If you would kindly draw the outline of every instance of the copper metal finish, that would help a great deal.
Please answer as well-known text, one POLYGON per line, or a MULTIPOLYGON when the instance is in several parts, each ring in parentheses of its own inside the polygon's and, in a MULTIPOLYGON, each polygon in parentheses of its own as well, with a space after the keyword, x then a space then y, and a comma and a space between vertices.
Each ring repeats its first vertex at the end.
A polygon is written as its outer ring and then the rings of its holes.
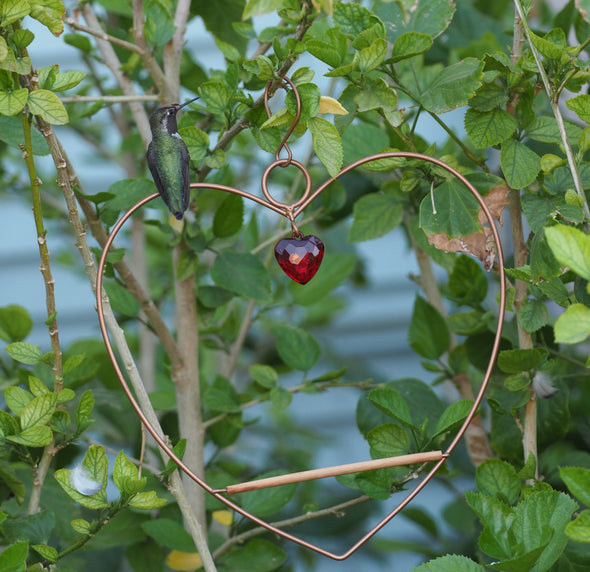
MULTIPOLYGON (((276 486, 290 482, 295 482, 378 468, 374 463, 385 463, 378 466, 393 466, 391 459, 354 463, 280 476, 255 482, 256 487, 250 482, 230 486, 224 489, 213 489, 175 455, 164 436, 159 434, 149 422, 135 398, 118 363, 108 335, 104 316, 102 282, 107 255, 117 235, 127 220, 139 209, 160 195, 155 193, 141 200, 125 213, 112 230, 99 261, 96 291, 96 299, 99 323, 108 354, 123 389, 140 419, 162 449, 192 480, 231 509, 277 535, 330 558, 341 561, 348 558, 391 520, 422 491, 457 445, 479 408, 486 390, 499 349, 506 305, 506 281, 502 245, 491 213, 479 193, 463 175, 442 161, 419 153, 407 152, 389 152, 372 155, 357 161, 343 168, 337 176, 329 178, 311 194, 311 179, 305 167, 293 159, 286 141, 294 129, 299 116, 300 104, 297 91, 291 81, 286 79, 295 95, 298 106, 297 117, 278 149, 274 161, 266 170, 262 178, 262 189, 265 199, 230 186, 208 183, 192 183, 191 188, 215 189, 236 194, 253 201, 287 218, 296 232, 295 220, 330 184, 346 173, 371 161, 390 158, 406 158, 422 160, 441 167, 462 182, 479 204, 486 218, 497 248, 498 270, 500 281, 500 299, 496 333, 489 361, 482 384, 474 400, 472 409, 454 438, 444 452, 434 451, 400 457, 395 464, 435 463, 427 474, 405 498, 350 548, 342 554, 336 554, 278 528, 246 511, 226 497, 225 494, 276 486), (267 179, 273 168, 293 165, 303 173, 306 183, 302 196, 293 204, 286 204, 274 199, 268 190, 267 179), (283 159, 278 158, 282 148, 287 151, 288 157, 283 159)), ((268 105, 265 98, 265 104, 268 112, 268 105)))

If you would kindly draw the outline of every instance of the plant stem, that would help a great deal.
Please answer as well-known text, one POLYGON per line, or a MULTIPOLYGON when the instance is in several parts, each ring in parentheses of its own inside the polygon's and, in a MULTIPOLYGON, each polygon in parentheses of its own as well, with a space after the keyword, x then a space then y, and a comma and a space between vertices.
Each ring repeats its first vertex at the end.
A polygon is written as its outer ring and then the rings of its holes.
MULTIPOLYGON (((511 232, 514 252, 514 263, 516 267, 524 266, 527 262, 528 254, 524 237, 520 191, 516 189, 511 189, 509 195, 509 207, 511 232)), ((529 400, 524 408, 524 422, 522 432, 523 455, 525 463, 531 453, 537 460, 537 408, 536 395, 531 385, 529 392, 529 400)), ((519 344, 520 349, 530 349, 534 346, 532 336, 523 328, 519 318, 518 311, 528 297, 528 287, 526 282, 515 279, 515 297, 514 304, 516 316, 519 344)), ((513 66, 521 58, 524 41, 523 28, 519 14, 519 4, 517 0, 514 22, 514 33, 511 60, 513 66)), ((509 107, 508 111, 514 115, 514 109, 509 107)))
POLYGON ((518 27, 523 30, 534 58, 553 112, 557 123, 570 170, 578 196, 581 200, 586 220, 590 220, 590 210, 586 196, 584 192, 584 187, 578 167, 576 163, 566 130, 562 114, 558 103, 559 91, 553 96, 550 82, 542 63, 540 54, 531 40, 530 29, 520 0, 514 0, 515 6, 515 28, 518 27))
MULTIPOLYGON (((45 297, 47 313, 47 321, 53 356, 53 363, 52 367, 54 382, 54 391, 59 392, 63 387, 62 353, 60 346, 55 299, 55 281, 52 275, 49 250, 47 244, 42 209, 40 189, 42 183, 37 175, 32 146, 30 119, 24 111, 21 115, 25 142, 22 148, 23 157, 27 166, 32 192, 33 213, 41 262, 40 270, 45 284, 45 297)), ((43 486, 52 460, 57 451, 54 438, 51 442, 45 446, 39 462, 33 468, 33 482, 27 510, 28 514, 34 514, 39 511, 43 486)))

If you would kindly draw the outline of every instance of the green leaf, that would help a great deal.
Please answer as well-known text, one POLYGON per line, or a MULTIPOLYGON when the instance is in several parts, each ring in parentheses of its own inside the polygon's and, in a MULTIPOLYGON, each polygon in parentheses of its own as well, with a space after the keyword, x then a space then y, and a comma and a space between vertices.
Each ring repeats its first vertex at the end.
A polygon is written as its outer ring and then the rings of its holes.
POLYGON ((586 123, 590 123, 590 95, 587 94, 583 94, 566 100, 565 103, 568 108, 577 114, 580 119, 586 123))
POLYGON ((427 359, 437 359, 449 348, 450 338, 448 328, 444 319, 438 311, 430 304, 421 297, 417 295, 414 305, 412 320, 409 331, 409 341, 410 345, 418 354, 427 359))
POLYGON ((487 279, 480 265, 472 258, 463 255, 458 257, 451 272, 448 285, 450 297, 458 304, 465 304, 474 307, 478 307, 480 303, 484 301, 487 294, 487 279))
POLYGON ((27 310, 21 306, 17 305, 8 305, 0 308, 0 339, 10 343, 24 340, 32 330, 33 324, 32 318, 27 310))
POLYGON ((372 193, 362 197, 354 203, 353 214, 353 221, 349 231, 348 240, 351 242, 360 242, 375 239, 385 235, 401 224, 403 217, 403 205, 398 201, 393 193, 372 193))
POLYGON ((215 260, 211 270, 212 279, 220 287, 246 298, 252 298, 263 301, 269 300, 270 294, 270 276, 268 270, 258 258, 252 254, 224 251, 215 260))
POLYGON ((134 496, 129 503, 129 505, 137 509, 144 510, 155 510, 161 508, 167 504, 167 500, 162 498, 158 497, 155 491, 147 491, 145 492, 140 492, 134 495, 134 496))
POLYGON ((317 156, 324 165, 331 176, 336 176, 339 172, 342 166, 343 158, 343 150, 342 143, 339 132, 333 124, 323 118, 317 117, 311 117, 308 121, 308 127, 312 135, 314 150, 317 156))
POLYGON ((242 20, 246 20, 253 17, 264 15, 279 9, 282 5, 282 0, 248 0, 242 16, 242 20))
POLYGON ((381 38, 376 38, 371 45, 365 48, 360 51, 358 63, 361 73, 367 73, 377 68, 385 59, 388 49, 387 42, 381 38))
POLYGON ((200 285, 198 288, 198 298, 200 303, 207 308, 216 308, 222 306, 228 302, 233 298, 233 294, 222 288, 206 285, 200 285))
POLYGON ((30 112, 34 115, 38 115, 47 122, 54 125, 63 125, 69 122, 69 118, 67 112, 63 104, 56 94, 48 90, 43 89, 39 89, 29 93, 27 104, 30 112))
POLYGON ((576 303, 568 307, 565 312, 557 320, 554 327, 555 339, 557 343, 577 344, 585 340, 590 334, 590 308, 582 304, 576 303))
POLYGON ((31 365, 36 365, 41 359, 43 355, 39 347, 26 342, 13 342, 6 347, 5 350, 12 359, 20 363, 31 365))
POLYGON ((203 404, 209 409, 213 411, 227 413, 238 413, 241 411, 240 406, 240 401, 237 393, 229 380, 222 376, 216 376, 213 384, 204 391, 203 400, 203 404))
POLYGON ((104 447, 97 445, 91 445, 87 451, 85 456, 82 462, 82 466, 87 470, 90 477, 92 479, 98 483, 102 484, 103 490, 106 486, 108 477, 108 459, 104 447))
POLYGON ((379 469, 375 470, 356 474, 353 481, 355 488, 360 489, 362 493, 376 500, 386 500, 391 496, 392 478, 389 470, 385 469, 379 469))
POLYGON ((95 401, 91 390, 86 390, 82 396, 79 403, 76 413, 76 421, 78 425, 85 421, 89 419, 92 413, 95 401))
POLYGON ((279 411, 287 408, 291 403, 293 398, 293 394, 287 390, 279 386, 277 386, 272 388, 269 394, 270 400, 274 408, 279 411))
POLYGON ((559 467, 559 473, 561 478, 564 482, 572 495, 586 506, 590 507, 590 469, 581 467, 559 467))
POLYGON ((42 381, 37 378, 33 376, 29 376, 29 390, 34 396, 38 396, 46 394, 50 392, 46 385, 42 381))
POLYGON ((76 86, 87 76, 87 72, 77 71, 70 71, 63 73, 58 73, 51 88, 53 92, 65 91, 72 88, 76 86))
POLYGON ((315 38, 313 38, 306 41, 306 48, 309 53, 318 59, 326 63, 333 68, 339 67, 342 62, 342 57, 338 49, 329 43, 315 38))
POLYGON ((294 302, 299 305, 308 306, 322 302, 328 295, 333 290, 345 281, 352 273, 358 260, 354 254, 336 253, 327 253, 322 260, 322 264, 311 282, 307 284, 303 285, 292 282, 289 286, 294 302))
POLYGON ((478 221, 478 215, 480 207, 476 200, 459 181, 453 179, 444 182, 434 190, 434 201, 437 213, 433 213, 431 196, 426 196, 422 201, 420 207, 420 226, 427 235, 440 233, 444 233, 450 238, 455 238, 481 231, 481 226, 478 221))
POLYGON ((120 451, 116 458, 113 470, 113 481, 116 487, 122 492, 128 492, 125 487, 129 481, 138 481, 138 469, 127 457, 123 451, 120 451))
POLYGON ((511 138, 503 142, 501 148, 500 160, 503 173, 507 183, 512 189, 520 189, 526 187, 534 182, 541 167, 540 158, 537 154, 524 144, 511 138))
MULTIPOLYGON (((11 117, 0 115, 0 139, 12 147, 20 150, 19 145, 24 143, 24 135, 22 122, 20 117, 11 117)), ((36 130, 32 130, 31 134, 33 150, 33 154, 38 155, 47 155, 50 153, 48 145, 41 133, 36 130)))
POLYGON ((37 20, 49 29, 55 36, 59 36, 63 31, 63 18, 65 14, 65 6, 61 0, 28 0, 31 7, 30 16, 37 20))
POLYGON ((375 19, 372 13, 366 8, 358 4, 338 2, 333 5, 333 14, 334 25, 339 27, 346 34, 356 36, 369 28, 375 19))
POLYGON ((537 349, 512 349, 510 350, 504 350, 499 353, 497 362, 500 369, 506 373, 517 373, 534 369, 544 357, 542 352, 537 349))
POLYGON ((213 223, 213 233, 219 238, 225 238, 236 234, 241 228, 243 223, 244 209, 244 202, 241 196, 233 194, 229 194, 222 202, 215 212, 213 223))
POLYGON ((420 97, 421 104, 429 111, 436 113, 443 113, 466 104, 481 84, 483 76, 483 62, 475 58, 467 58, 443 69, 433 80, 420 97))
POLYGON ((152 0, 145 3, 145 13, 146 17, 144 26, 146 39, 149 44, 155 46, 162 46, 169 42, 172 38, 176 29, 171 11, 166 3, 152 0))
POLYGON ((109 506, 104 487, 95 494, 87 495, 81 493, 72 485, 70 477, 72 472, 68 469, 60 469, 55 472, 55 477, 58 482, 71 499, 85 507, 94 510, 105 508, 109 506))
POLYGON ((56 524, 56 516, 51 510, 43 510, 34 514, 24 514, 14 518, 8 518, 2 522, 3 534, 5 541, 12 543, 19 540, 26 540, 34 544, 45 544, 51 536, 56 524))
POLYGON ((235 549, 222 559, 223 569, 234 572, 251 572, 255 570, 258 572, 271 572, 281 567, 287 558, 287 554, 279 547, 267 540, 261 539, 251 539, 243 548, 235 549))
MULTIPOLYGON (((277 512, 287 504, 293 498, 298 484, 294 483, 286 485, 247 492, 241 494, 242 507, 258 517, 264 518, 277 512)), ((259 475, 258 479, 281 475, 284 471, 275 470, 259 475)))
POLYGON ((531 333, 537 331, 547 324, 549 317, 547 307, 544 300, 529 298, 521 306, 518 311, 519 320, 520 324, 526 331, 531 333))
POLYGON ((484 112, 479 112, 473 109, 469 109, 465 114, 464 123, 465 128, 471 140, 474 144, 476 148, 487 148, 501 143, 511 136, 517 125, 515 118, 507 112, 497 108, 490 111, 484 112))
POLYGON ((392 388, 388 387, 379 387, 370 391, 367 396, 372 403, 387 415, 407 426, 412 428, 416 428, 412 420, 410 411, 406 402, 399 392, 392 388))
POLYGON ((387 36, 390 42, 394 42, 403 34, 407 32, 416 32, 428 35, 433 39, 442 33, 450 23, 455 11, 455 3, 451 0, 429 0, 416 2, 381 2, 375 3, 374 12, 383 22, 387 22, 387 36))
POLYGON ((391 57, 386 61, 393 63, 416 56, 429 50, 433 43, 432 37, 428 34, 416 32, 407 32, 400 35, 395 41, 392 50, 391 57))
POLYGON ((410 438, 407 431, 399 425, 391 423, 387 423, 378 426, 368 432, 367 438, 370 448, 371 457, 374 459, 391 457, 403 455, 408 453, 410 445, 410 438))
POLYGON ((470 412, 473 406, 473 402, 470 400, 458 400, 449 405, 444 411, 438 421, 433 433, 433 437, 437 437, 450 431, 454 431, 461 426, 470 412))
POLYGON ((88 534, 91 530, 91 524, 87 521, 83 519, 75 519, 70 522, 73 529, 77 532, 81 534, 88 534))
POLYGON ((53 562, 57 561, 58 554, 57 550, 53 547, 48 545, 42 544, 38 544, 36 545, 31 545, 31 549, 32 548, 46 560, 53 562))
POLYGON ((70 415, 67 411, 63 410, 56 410, 53 414, 50 421, 50 427, 54 432, 65 433, 68 431, 71 421, 70 415))
POLYGON ((222 114, 230 104, 232 99, 232 92, 224 83, 212 81, 201 84, 199 91, 200 95, 208 110, 213 114, 222 114))
POLYGON ((15 115, 21 112, 25 105, 26 105, 29 94, 29 89, 23 88, 8 92, 4 91, 0 91, 0 113, 4 115, 11 116, 15 115))
POLYGON ((465 556, 455 555, 446 555, 441 557, 436 558, 413 569, 413 572, 486 572, 484 567, 465 556))
POLYGON ((35 447, 43 447, 51 443, 53 436, 51 429, 45 425, 36 425, 23 430, 23 431, 16 435, 6 436, 6 440, 26 446, 35 447))
POLYGON ((516 503, 520 494, 521 486, 520 480, 513 466, 506 462, 496 459, 489 459, 476 468, 476 486, 480 492, 498 499, 510 505, 516 503))
POLYGON ((169 518, 159 518, 154 520, 149 520, 141 523, 141 528, 159 544, 165 547, 186 552, 195 552, 196 550, 194 543, 191 537, 181 524, 169 518))
POLYGON ((376 78, 366 85, 364 89, 355 96, 354 100, 358 107, 358 112, 363 112, 381 108, 385 111, 392 111, 396 109, 398 100, 396 92, 381 78, 376 78))
POLYGON ((569 267, 584 279, 590 280, 590 237, 580 230, 573 227, 562 225, 558 225, 544 229, 547 242, 556 259, 562 264, 569 267))
POLYGON ((25 572, 27 567, 26 562, 29 549, 29 542, 17 542, 9 546, 5 547, 0 555, 0 572, 25 572))
POLYGON ((57 394, 51 392, 33 398, 22 411, 20 418, 21 426, 23 430, 36 425, 44 425, 48 423, 54 413, 57 403, 57 394))
POLYGON ((263 387, 269 389, 275 386, 278 380, 278 375, 275 369, 269 365, 257 364, 249 365, 249 372, 254 381, 263 387))
POLYGON ((139 302, 136 299, 129 291, 117 282, 113 281, 110 281, 103 284, 104 289, 108 297, 111 307, 114 311, 122 314, 126 316, 135 317, 139 314, 140 308, 139 302))
POLYGON ((207 156, 210 141, 207 133, 199 129, 193 125, 180 128, 179 133, 187 146, 191 161, 200 164, 203 159, 207 156))
POLYGON ((26 406, 30 403, 34 396, 29 392, 22 388, 17 386, 12 386, 5 389, 4 394, 7 406, 18 416, 20 416, 26 406))
POLYGON ((568 523, 565 529, 565 534, 573 541, 585 543, 590 543, 590 510, 582 510, 572 522, 568 523))
POLYGON ((309 371, 317 362, 321 353, 320 345, 312 335, 303 329, 289 325, 285 323, 271 325, 271 331, 275 338, 277 350, 284 363, 293 369, 301 371, 309 371))

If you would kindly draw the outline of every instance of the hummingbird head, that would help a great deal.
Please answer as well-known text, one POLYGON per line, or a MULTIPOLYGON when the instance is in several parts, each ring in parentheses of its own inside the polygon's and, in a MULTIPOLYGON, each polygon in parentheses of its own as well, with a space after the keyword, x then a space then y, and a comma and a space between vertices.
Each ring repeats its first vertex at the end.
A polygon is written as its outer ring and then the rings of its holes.
POLYGON ((149 120, 152 133, 163 131, 174 137, 178 132, 177 121, 177 115, 178 111, 187 105, 200 98, 196 97, 182 104, 175 104, 171 106, 160 107, 153 112, 152 113, 149 120))

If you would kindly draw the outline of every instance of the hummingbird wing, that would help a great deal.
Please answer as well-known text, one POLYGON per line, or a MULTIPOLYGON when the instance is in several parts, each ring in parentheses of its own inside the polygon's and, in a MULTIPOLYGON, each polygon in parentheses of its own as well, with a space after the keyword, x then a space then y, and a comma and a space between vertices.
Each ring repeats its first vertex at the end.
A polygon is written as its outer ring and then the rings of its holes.
POLYGON ((181 149, 181 159, 182 181, 182 202, 183 212, 187 210, 189 206, 190 198, 190 157, 189 152, 185 144, 181 149))

